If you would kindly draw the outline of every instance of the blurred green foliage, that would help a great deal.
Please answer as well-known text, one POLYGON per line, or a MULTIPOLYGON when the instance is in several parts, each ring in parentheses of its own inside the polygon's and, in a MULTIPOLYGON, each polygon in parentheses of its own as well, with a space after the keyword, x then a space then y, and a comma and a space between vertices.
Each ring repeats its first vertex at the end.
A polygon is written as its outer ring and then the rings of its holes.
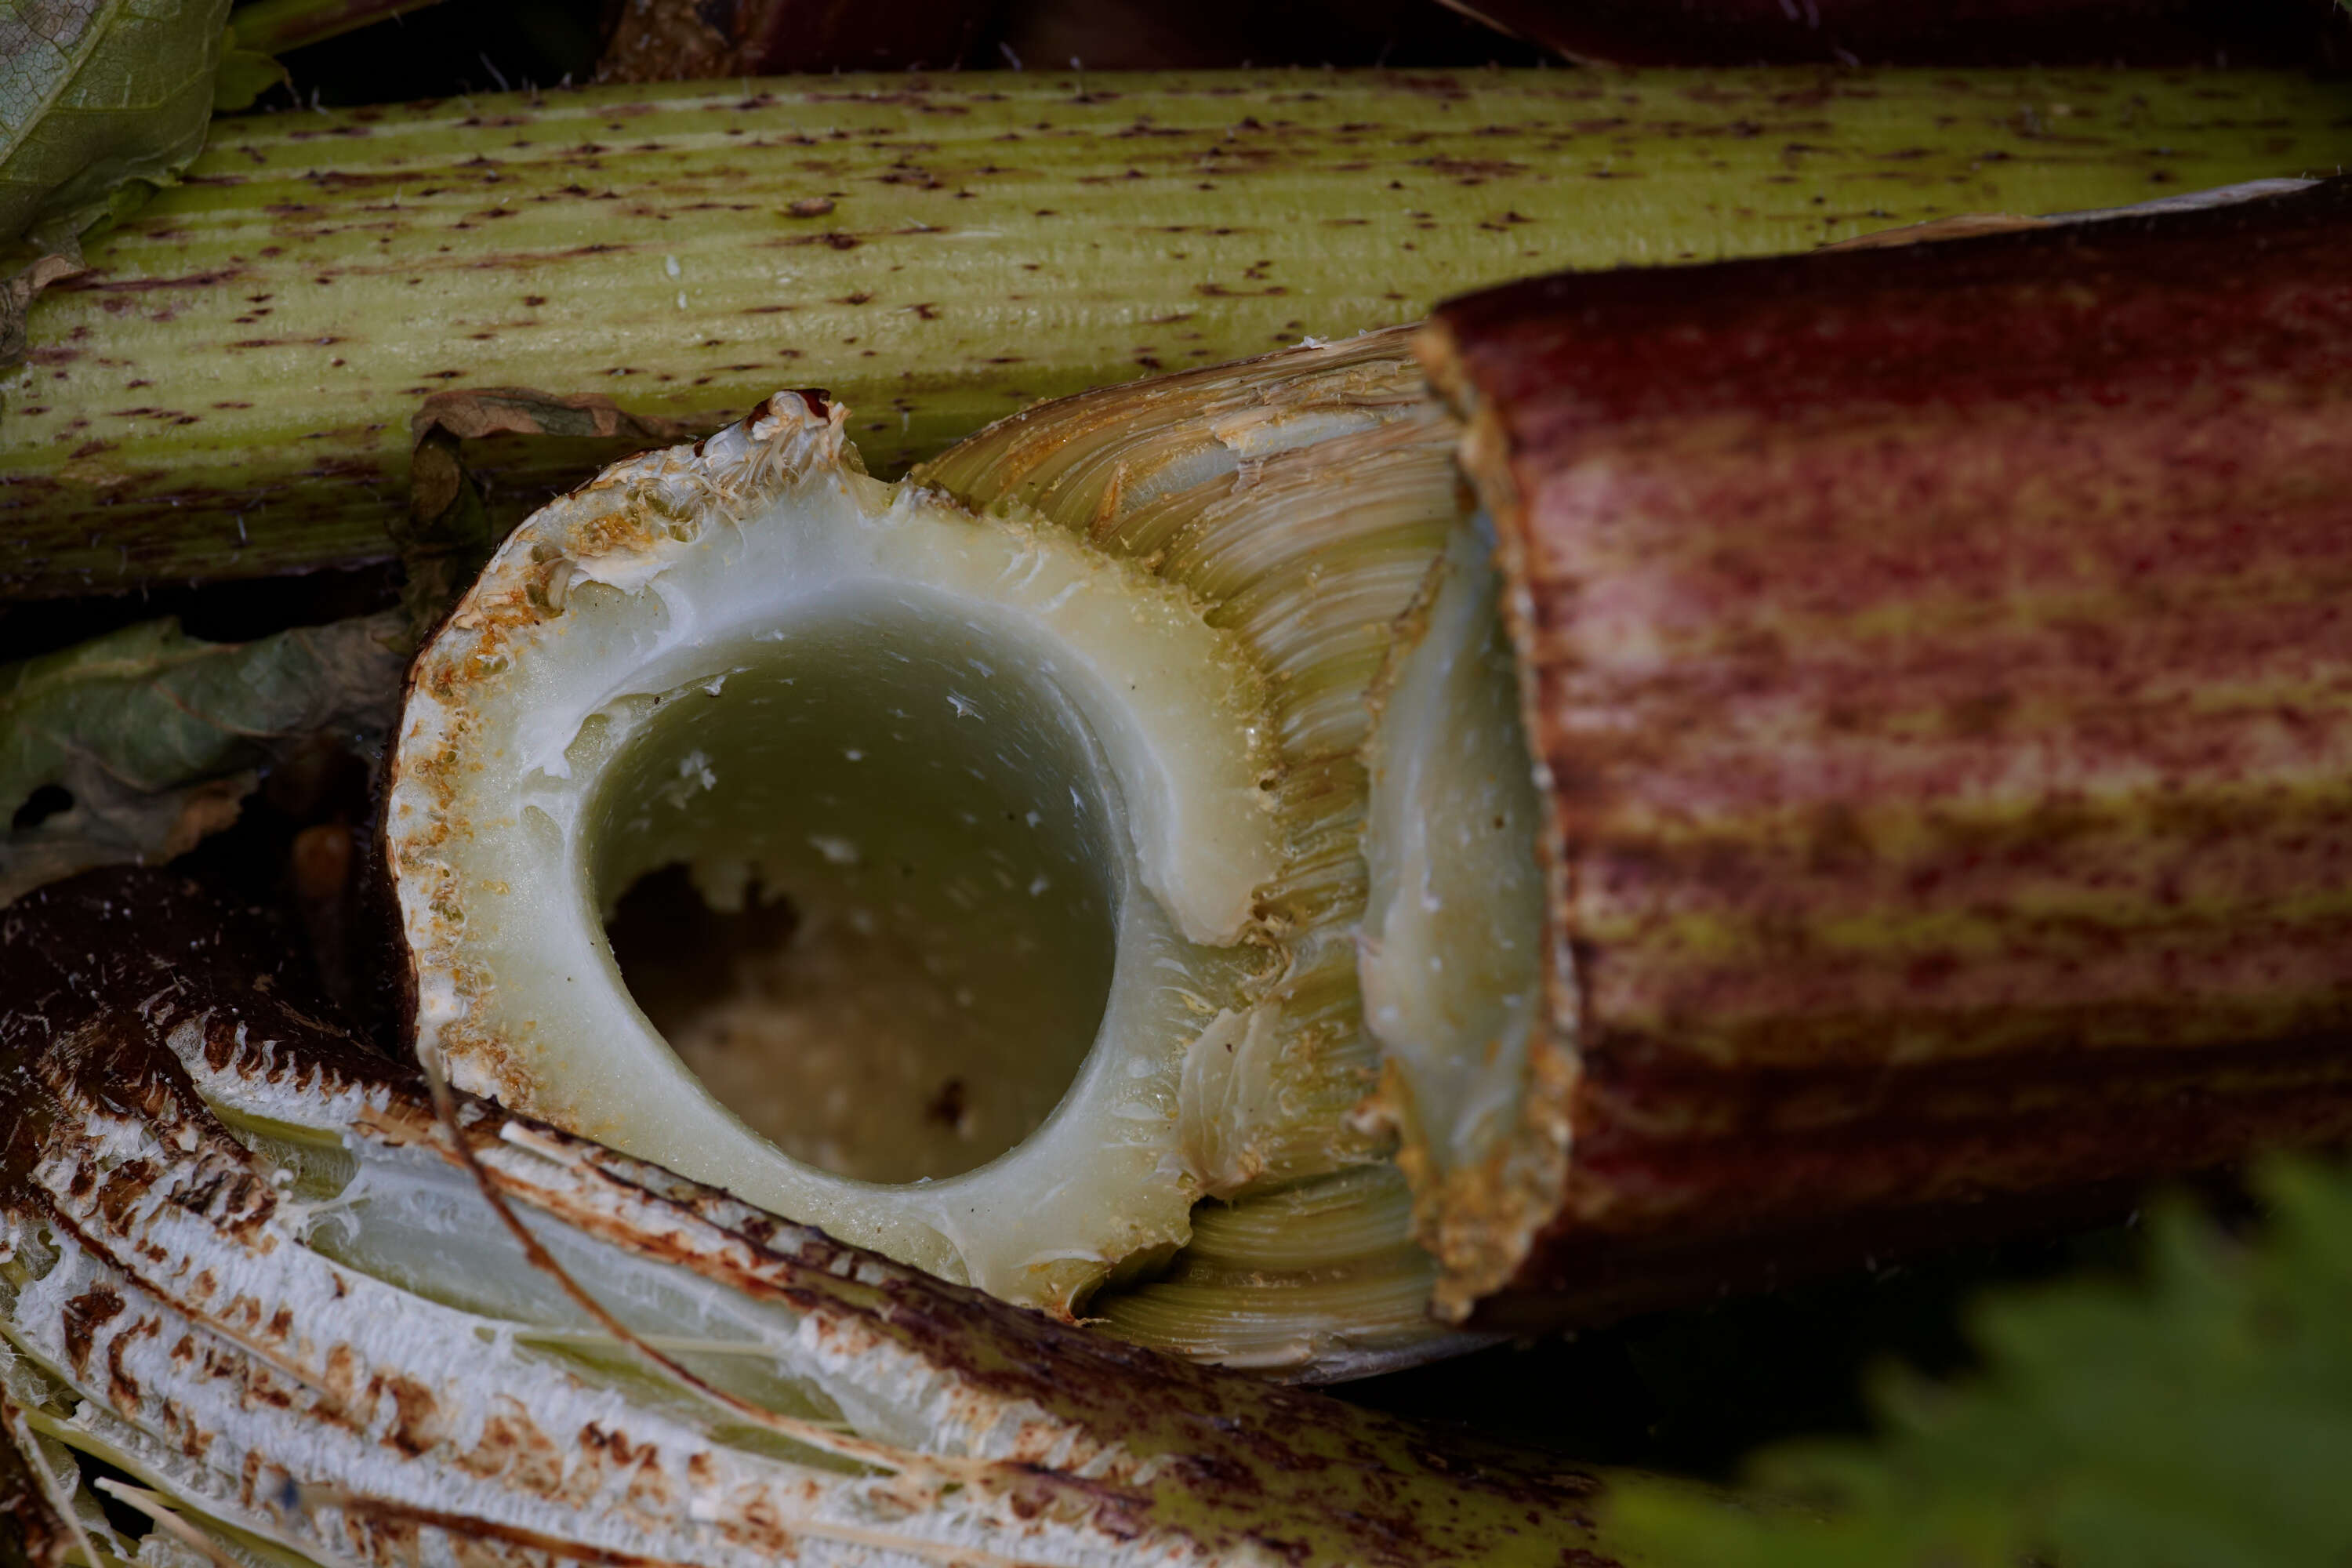
POLYGON ((1871 1391, 1878 1436, 1774 1446, 1750 1463, 1745 1497, 1730 1499, 1673 1482, 1629 1483, 1614 1500, 1609 1526, 1641 1561, 1721 1568, 2274 1568, 2352 1564, 2352 1173, 2281 1159, 2265 1166, 2255 1182, 2270 1217, 2252 1239, 2238 1237, 2205 1212, 2178 1201, 2151 1215, 2140 1279, 2086 1278, 1989 1296, 1968 1317, 1984 1370, 1960 1382, 1936 1382, 1905 1371, 1881 1373, 1871 1391))

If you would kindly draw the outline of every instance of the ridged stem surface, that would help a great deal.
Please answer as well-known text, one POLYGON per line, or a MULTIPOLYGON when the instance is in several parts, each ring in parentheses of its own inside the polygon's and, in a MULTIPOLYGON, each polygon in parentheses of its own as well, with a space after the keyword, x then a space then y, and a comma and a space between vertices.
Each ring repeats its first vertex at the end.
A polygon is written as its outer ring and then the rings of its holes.
POLYGON ((1538 279, 1448 306, 1424 342, 1432 367, 1474 415, 1466 454, 1496 512, 1529 731, 1548 794, 1555 1036, 1521 1131, 1567 1152, 1538 1237, 1466 1205, 1448 1238, 1455 1306, 1513 1278, 1545 1292, 1591 1280, 1591 1249, 1802 1233, 1987 1195, 2036 1196, 2230 1160, 2259 1140, 2325 1141, 2352 1129, 2352 616, 2351 186, 2341 181, 2217 210, 1711 269, 1699 289, 1663 273, 1538 279))
MULTIPOLYGON (((1037 397, 1412 320, 1461 290, 1552 268, 1783 252, 1882 226, 1967 211, 2062 211, 2337 164, 2352 142, 2342 89, 2274 73, 1543 72, 1291 72, 1121 77, 1044 73, 598 89, 220 121, 186 180, 89 249, 92 270, 34 303, 29 363, 0 383, 0 585, 42 595, 106 591, 177 576, 259 574, 389 554, 386 529, 405 512, 411 415, 433 393, 516 385, 610 395, 630 410, 719 426, 780 386, 824 385, 862 412, 854 435, 877 472, 893 472, 1037 397)), ((510 439, 473 453, 510 518, 616 453, 510 439)))

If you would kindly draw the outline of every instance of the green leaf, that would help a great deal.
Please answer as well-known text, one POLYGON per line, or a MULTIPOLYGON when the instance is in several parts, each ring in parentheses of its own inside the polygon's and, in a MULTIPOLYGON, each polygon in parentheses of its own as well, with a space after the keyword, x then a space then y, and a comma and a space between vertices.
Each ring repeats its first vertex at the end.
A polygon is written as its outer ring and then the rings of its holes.
POLYGON ((82 234, 132 209, 151 190, 173 180, 201 147, 212 109, 215 76, 223 51, 227 0, 0 0, 0 239, 27 241, 38 250, 73 255, 82 234))
POLYGON ((271 56, 244 47, 233 47, 225 49, 214 83, 212 108, 215 113, 231 113, 248 109, 265 92, 289 79, 288 69, 271 56))
POLYGON ((2083 1279, 1983 1301, 1972 1323, 1987 1368, 1976 1380, 1947 1385, 1891 1374, 1874 1392, 1882 1431, 1878 1441, 1789 1445, 1762 1454, 1750 1469, 1759 1498, 1727 1500, 1660 1482, 1629 1483, 1615 1504, 1613 1522, 1656 1562, 1725 1568, 2005 1567, 2039 1562, 2067 1568, 2285 1568, 2352 1563, 2352 1173, 2281 1160, 2266 1167, 2260 1183, 2271 1208, 2264 1233, 2243 1243, 2186 1206, 2165 1207, 2151 1219, 2143 1282, 2083 1279))
POLYGON ((71 804, 0 837, 0 903, 78 869, 110 862, 166 858, 232 820, 259 766, 302 736, 381 731, 394 718, 404 664, 403 618, 385 615, 293 630, 241 645, 207 643, 186 637, 173 619, 141 624, 52 655, 0 667, 0 809, 17 815, 44 785, 65 791, 71 804))

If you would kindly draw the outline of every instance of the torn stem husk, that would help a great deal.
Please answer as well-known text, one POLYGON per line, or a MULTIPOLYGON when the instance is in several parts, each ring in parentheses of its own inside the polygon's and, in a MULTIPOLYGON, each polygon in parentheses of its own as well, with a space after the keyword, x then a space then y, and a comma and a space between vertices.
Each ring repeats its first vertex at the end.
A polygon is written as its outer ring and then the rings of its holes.
POLYGON ((591 1143, 467 1099, 445 1123, 415 1068, 384 1060, 339 1029, 253 927, 167 874, 119 868, 40 890, 15 907, 0 943, 13 982, 0 1029, 10 1057, 1 1170, 0 1386, 38 1429, 128 1472, 191 1546, 248 1540, 271 1562, 415 1561, 474 1547, 562 1561, 844 1564, 1509 1564, 1584 1560, 1599 1544, 1583 1514, 1596 1479, 1539 1458, 1433 1443, 1391 1418, 1128 1348, 928 1278, 591 1143), (761 1431, 647 1367, 547 1335, 584 1319, 521 1255, 461 1168, 452 1131, 549 1255, 591 1288, 625 1332, 706 1338, 726 1347, 698 1375, 785 1420, 761 1431))

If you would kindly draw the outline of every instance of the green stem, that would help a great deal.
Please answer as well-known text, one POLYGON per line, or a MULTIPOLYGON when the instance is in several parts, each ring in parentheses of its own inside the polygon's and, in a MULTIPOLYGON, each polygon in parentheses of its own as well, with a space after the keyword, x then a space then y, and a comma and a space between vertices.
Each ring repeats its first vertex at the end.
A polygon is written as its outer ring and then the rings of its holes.
POLYGON ((436 4, 441 0, 256 0, 234 11, 231 20, 237 47, 268 55, 277 55, 329 39, 385 19, 436 4))
MULTIPOLYGON (((855 409, 852 431, 877 471, 894 472, 1035 397, 1410 320, 1465 289, 1552 268, 1768 253, 1958 212, 2072 210, 2339 163, 2352 142, 2345 89, 2278 73, 1538 71, 1418 75, 1310 71, 1077 78, 1044 73, 617 88, 219 121, 187 180, 90 249, 93 271, 34 303, 31 362, 0 382, 0 589, 36 595, 115 590, 165 577, 255 574, 381 556, 405 500, 412 412, 435 391, 505 386, 607 393, 631 411, 714 425, 781 385, 824 385, 855 409)), ((480 456, 504 515, 585 473, 582 455, 548 440, 480 456)))

